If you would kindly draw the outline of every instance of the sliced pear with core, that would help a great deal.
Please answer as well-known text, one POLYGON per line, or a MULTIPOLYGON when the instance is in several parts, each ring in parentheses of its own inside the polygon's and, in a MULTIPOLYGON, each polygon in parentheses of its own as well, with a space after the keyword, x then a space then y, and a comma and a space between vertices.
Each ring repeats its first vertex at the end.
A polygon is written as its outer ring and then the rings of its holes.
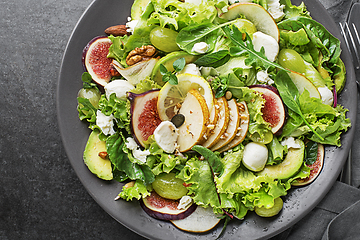
POLYGON ((209 120, 209 111, 205 100, 199 92, 194 89, 188 91, 187 95, 184 100, 178 113, 184 115, 185 119, 184 123, 179 127, 179 135, 177 141, 178 146, 179 144, 179 151, 184 152, 190 150, 193 146, 202 142, 203 138, 207 128, 206 126, 209 120))
POLYGON ((239 109, 240 121, 239 126, 235 135, 234 139, 230 142, 217 151, 222 152, 229 150, 230 149, 231 149, 239 144, 245 139, 249 126, 249 113, 247 105, 245 101, 243 101, 238 103, 237 104, 239 109))
POLYGON ((228 7, 228 11, 220 15, 220 19, 221 18, 228 20, 233 20, 241 16, 245 16, 245 18, 251 21, 255 25, 257 30, 271 36, 278 42, 280 37, 279 30, 275 21, 272 16, 268 12, 268 11, 258 4, 241 2, 242 3, 235 3, 228 7))
POLYGON ((213 134, 213 130, 215 127, 219 118, 219 108, 214 106, 218 105, 217 104, 217 100, 218 99, 214 98, 214 105, 212 109, 208 111, 210 112, 209 123, 207 126, 207 130, 204 136, 204 139, 207 140, 207 138, 213 134))
POLYGON ((235 137, 239 126, 240 120, 239 107, 238 109, 237 103, 235 99, 232 99, 228 101, 229 110, 230 118, 227 129, 226 130, 224 134, 220 136, 220 140, 212 147, 211 148, 212 151, 215 151, 221 148, 232 141, 234 137, 235 137))
POLYGON ((217 99, 217 103, 214 107, 218 108, 218 120, 214 128, 211 130, 212 132, 211 134, 202 145, 203 146, 207 148, 210 148, 217 143, 220 139, 220 138, 225 132, 229 123, 230 117, 229 109, 228 107, 228 103, 225 97, 222 97, 217 99))
POLYGON ((320 93, 313 83, 307 78, 301 74, 292 71, 289 73, 288 71, 288 74, 293 82, 296 86, 300 94, 302 94, 303 93, 305 89, 309 92, 310 96, 316 98, 321 99, 320 93))

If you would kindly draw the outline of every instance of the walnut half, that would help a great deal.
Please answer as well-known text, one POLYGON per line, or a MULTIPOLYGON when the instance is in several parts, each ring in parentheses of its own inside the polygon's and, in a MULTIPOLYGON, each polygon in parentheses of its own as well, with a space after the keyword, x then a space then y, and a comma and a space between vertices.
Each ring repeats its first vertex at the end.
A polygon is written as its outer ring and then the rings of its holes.
POLYGON ((139 62, 147 60, 151 58, 156 54, 156 48, 150 45, 146 45, 139 48, 136 48, 130 52, 126 58, 126 63, 130 66, 135 64, 139 62))

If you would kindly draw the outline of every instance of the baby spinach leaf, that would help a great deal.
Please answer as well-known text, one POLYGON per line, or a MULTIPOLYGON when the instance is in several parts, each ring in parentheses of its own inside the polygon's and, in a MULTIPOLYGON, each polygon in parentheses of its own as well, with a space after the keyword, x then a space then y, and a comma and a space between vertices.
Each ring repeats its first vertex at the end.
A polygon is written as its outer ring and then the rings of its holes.
POLYGON ((317 159, 318 148, 318 144, 317 142, 309 141, 310 142, 306 143, 305 150, 305 155, 304 159, 307 165, 312 165, 317 159))
POLYGON ((207 67, 212 67, 216 68, 223 65, 230 60, 230 54, 228 50, 221 50, 219 51, 207 54, 201 57, 194 62, 197 65, 207 67))

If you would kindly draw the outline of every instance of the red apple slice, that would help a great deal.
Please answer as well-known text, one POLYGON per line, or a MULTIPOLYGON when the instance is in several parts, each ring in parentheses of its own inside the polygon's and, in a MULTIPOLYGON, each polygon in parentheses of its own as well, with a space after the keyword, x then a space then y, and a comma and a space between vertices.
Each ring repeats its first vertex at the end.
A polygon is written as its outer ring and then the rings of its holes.
POLYGON ((212 229, 219 223, 221 219, 220 220, 219 216, 215 215, 212 208, 211 207, 205 208, 201 207, 197 207, 197 208, 192 214, 185 218, 180 220, 171 220, 172 223, 177 227, 182 230, 189 232, 194 232, 199 233, 206 232, 212 229))
POLYGON ((245 16, 245 18, 251 21, 256 26, 257 30, 271 36, 278 42, 280 37, 279 30, 275 21, 271 15, 261 6, 257 4, 253 3, 248 3, 242 2, 233 4, 229 7, 227 12, 220 15, 220 19, 221 18, 228 20, 233 20, 241 16, 245 16))

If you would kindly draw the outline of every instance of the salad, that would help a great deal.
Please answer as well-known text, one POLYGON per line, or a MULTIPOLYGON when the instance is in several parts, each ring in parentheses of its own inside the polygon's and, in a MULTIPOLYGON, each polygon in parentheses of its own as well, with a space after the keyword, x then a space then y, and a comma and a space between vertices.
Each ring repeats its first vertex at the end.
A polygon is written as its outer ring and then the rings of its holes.
POLYGON ((192 0, 183 2, 176 0, 135 0, 128 23, 111 27, 105 30, 108 35, 95 38, 84 48, 83 61, 86 70, 82 76, 83 86, 78 95, 78 106, 79 118, 89 124, 91 131, 84 153, 84 161, 90 171, 105 180, 113 180, 126 183, 116 199, 128 201, 138 200, 146 213, 155 218, 170 221, 179 228, 191 232, 205 232, 217 225, 222 218, 226 223, 233 219, 243 219, 249 211, 255 211, 259 216, 270 217, 279 213, 283 205, 283 200, 290 188, 311 183, 321 171, 324 157, 324 145, 341 146, 341 135, 352 125, 346 115, 347 109, 337 103, 337 95, 345 85, 346 77, 345 67, 340 58, 340 42, 320 24, 312 19, 304 4, 296 6, 288 0, 220 1, 192 0))

